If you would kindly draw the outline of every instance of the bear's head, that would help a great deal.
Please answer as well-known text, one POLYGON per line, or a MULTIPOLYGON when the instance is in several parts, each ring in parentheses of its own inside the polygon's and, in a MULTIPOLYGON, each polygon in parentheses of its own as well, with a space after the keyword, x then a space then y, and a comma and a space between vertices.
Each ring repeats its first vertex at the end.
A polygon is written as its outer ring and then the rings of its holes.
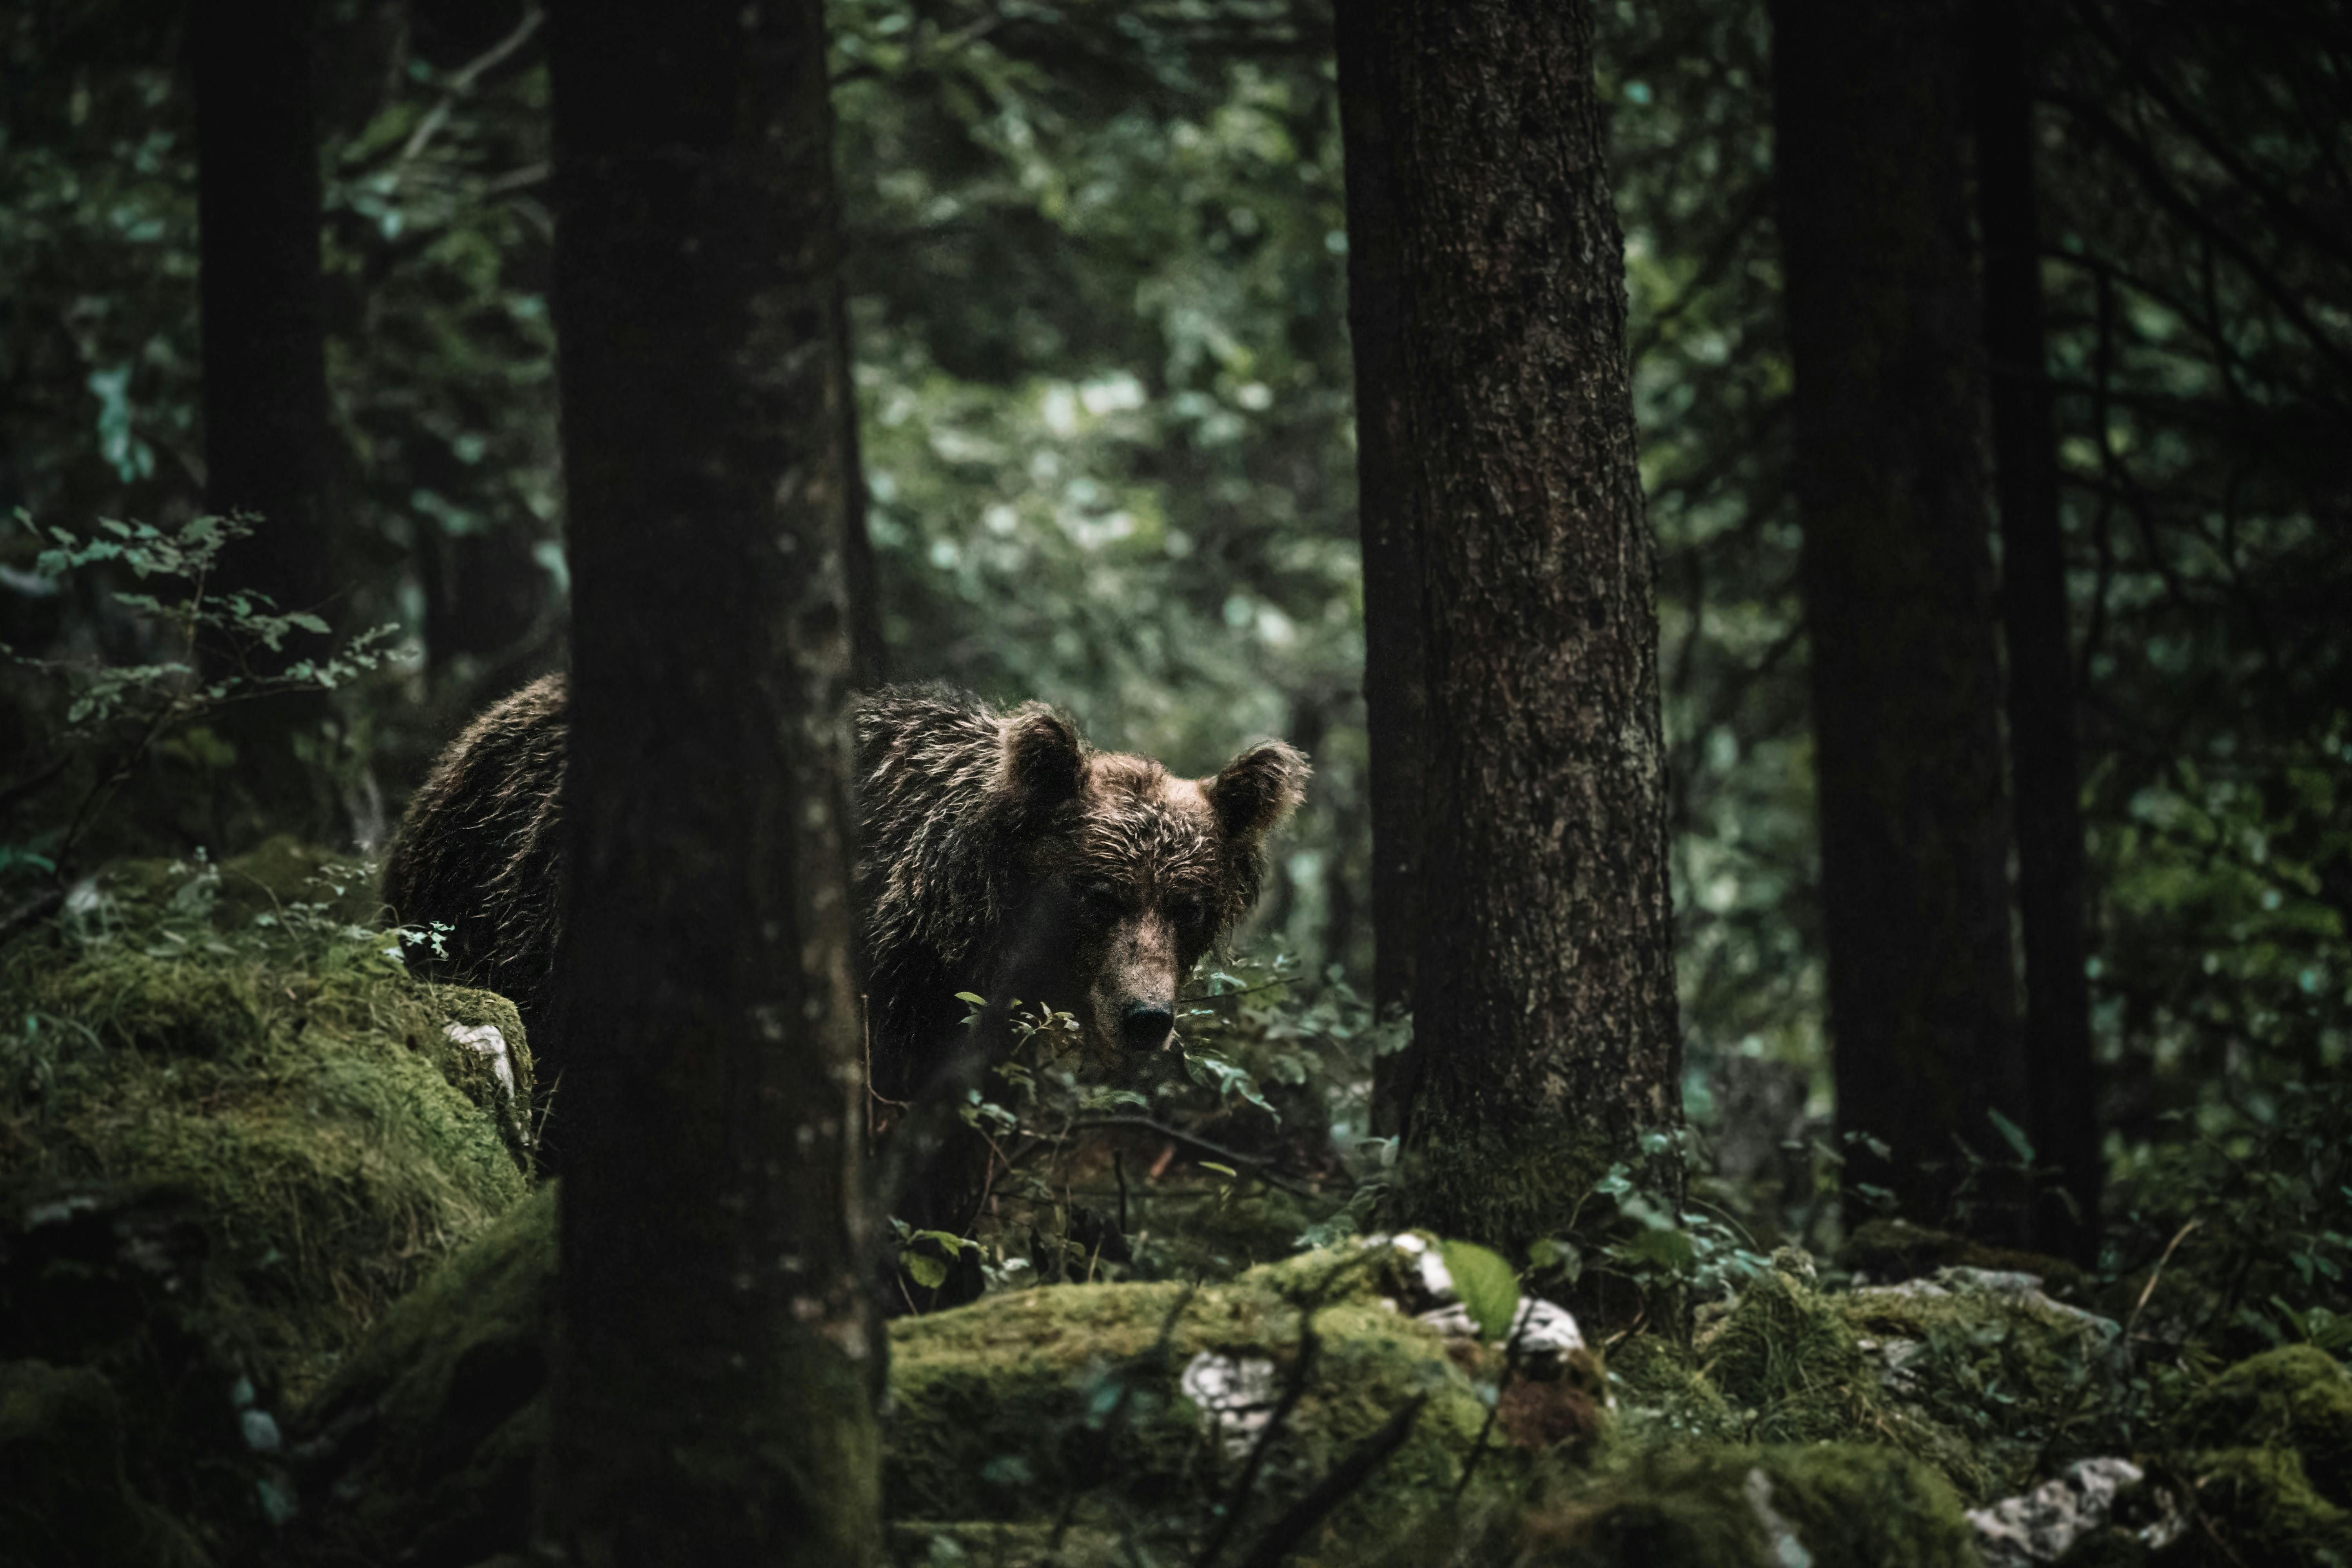
POLYGON ((1177 988, 1212 943, 1250 910, 1260 889, 1262 844, 1301 802, 1309 768, 1302 752, 1278 741, 1247 748, 1210 778, 1181 778, 1145 756, 1091 752, 1065 719, 1035 704, 1011 716, 1005 724, 998 787, 1018 801, 1028 829, 1021 835, 1021 951, 1004 982, 1019 995, 1076 1016, 1088 1054, 1107 1059, 1158 1049, 1172 1037, 1177 988))

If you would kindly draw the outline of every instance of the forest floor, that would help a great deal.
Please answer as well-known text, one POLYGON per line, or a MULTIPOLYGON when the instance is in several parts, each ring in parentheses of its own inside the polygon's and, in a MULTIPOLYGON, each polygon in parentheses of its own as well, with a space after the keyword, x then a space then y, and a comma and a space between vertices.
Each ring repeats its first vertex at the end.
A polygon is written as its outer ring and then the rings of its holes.
MULTIPOLYGON (((893 1322, 887 1481, 895 1550, 908 1563, 1920 1564, 2352 1563, 2352 1373, 2312 1343, 2227 1357, 2200 1338, 2198 1252, 2122 1279, 1882 1223, 1826 1260, 1789 1247, 1738 1287, 1595 1343, 1549 1303, 1483 1330, 1434 1237, 1349 1236, 1255 1265, 1214 1244, 1173 1248, 1162 1277, 999 1289, 971 1306, 893 1322)), ((77 893, 57 922, 0 953, 0 1563, 482 1565, 525 1552, 544 1412, 556 1189, 530 1178, 530 1058, 513 1008, 497 996, 412 980, 360 869, 282 840, 227 864, 121 862, 77 893)))

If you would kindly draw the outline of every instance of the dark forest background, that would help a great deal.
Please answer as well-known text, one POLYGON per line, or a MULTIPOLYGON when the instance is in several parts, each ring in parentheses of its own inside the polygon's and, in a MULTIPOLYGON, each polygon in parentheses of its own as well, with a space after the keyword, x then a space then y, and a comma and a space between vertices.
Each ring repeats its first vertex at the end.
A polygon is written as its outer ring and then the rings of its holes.
MULTIPOLYGON (((1507 1116, 1490 1106, 1411 1126, 1428 1063, 1585 1064, 1643 1031, 1562 1007, 1558 1058, 1424 1005, 1412 1047, 1391 1006, 1513 866, 1375 863, 1407 837, 1373 784, 1381 744, 1459 762, 1475 681, 1400 721, 1392 488, 1360 481, 1359 402, 1387 309, 1368 290, 1364 88, 1345 16, 1313 0, 1044 5, 1019 0, 840 0, 826 9, 854 464, 850 628, 857 674, 1056 704, 1097 742, 1206 773, 1254 736, 1284 735, 1314 758, 1307 804, 1276 843, 1259 917, 1202 977, 1205 1055, 1094 1163, 1068 1150, 1087 1087, 1036 1152, 1032 1219, 985 1237, 992 1287, 1095 1278, 1115 1196, 1129 1280, 1207 1279, 1387 1222, 1486 1240, 1594 1323, 1706 1345, 1708 1300, 1811 1289, 1808 1247, 1864 1280, 1864 1222, 1897 1216, 2041 1256, 2132 1335, 2175 1258, 2200 1292, 2160 1331, 2182 1377, 2278 1344, 2351 1345, 2352 1104, 2352 21, 2324 0, 1977 0, 1924 29, 1890 6, 1673 1, 1595 5, 1592 81, 1622 243, 1632 400, 1654 563, 1684 1136, 1633 1103, 1664 1048, 1628 1068, 1598 1164, 1539 1187, 1530 1231, 1470 1176, 1399 1215, 1397 1162, 1507 1116), (1150 1171, 1195 1184, 1129 1223, 1129 1180, 1150 1171)), ((572 605, 551 300, 558 298, 547 18, 537 6, 384 0, 225 5, 35 0, 0 25, 0 943, 82 942, 89 874, 139 858, 202 868, 289 833, 360 865, 380 855, 429 763, 470 714, 572 658, 572 605), (157 605, 166 582, 209 595, 198 618, 157 605), (197 521, 236 510, 264 520, 249 539, 197 521)), ((2095 1357, 2074 1362, 2039 1449, 1945 1470, 1970 1502, 2055 1468, 2092 1387, 2140 1434, 2185 1405, 2095 1357)), ((55 1071, 32 1009, 5 1039, 15 1083, 0 1147, 36 1149, 55 1071)), ((688 625, 695 595, 646 559, 647 603, 688 625)), ((350 1326, 422 1274, 407 1253, 350 1326)))
MULTIPOLYGON (((1284 5, 1103 8, 846 5, 834 9, 838 151, 866 497, 890 674, 1062 704, 1094 735, 1199 770, 1255 732, 1287 734, 1316 758, 1317 787, 1277 862, 1257 941, 1367 984, 1371 945, 1342 166, 1327 18, 1284 5)), ((2090 1005, 2105 1159, 2126 1205, 2187 1139, 2263 1126, 2282 1097, 2342 1067, 2352 847, 2345 810, 2352 446, 2343 440, 2352 281, 2337 16, 2327 6, 2139 4, 2032 8, 2032 147, 2081 770, 2090 1005)), ((331 591, 301 599, 339 630, 395 627, 396 657, 336 692, 310 753, 333 779, 312 831, 378 848, 426 762, 466 714, 561 659, 566 588, 547 288, 547 88, 537 11, 350 4, 328 8, 317 60, 330 426, 320 539, 331 591)), ((1800 605, 1766 18, 1759 6, 1603 6, 1598 63, 1626 247, 1643 468, 1658 551, 1687 1106, 1706 1125, 1728 1095, 1800 1092, 1815 1119, 1829 1110, 1805 617, 1800 605)), ((0 215, 0 501, 41 527, 132 518, 169 528, 202 510, 204 467, 192 41, 174 7, 39 5, 11 9, 0 215)), ((204 730, 170 741, 134 809, 112 809, 92 846, 227 852, 251 833, 228 751, 204 730)), ((23 521, 7 533, 0 615, 20 652, 137 664, 156 657, 89 574, 63 584, 33 574, 42 540, 23 521)), ((48 760, 66 696, 19 668, 6 716, 13 790, 48 760)), ((63 785, 10 804, 9 887, 37 888, 63 785)))

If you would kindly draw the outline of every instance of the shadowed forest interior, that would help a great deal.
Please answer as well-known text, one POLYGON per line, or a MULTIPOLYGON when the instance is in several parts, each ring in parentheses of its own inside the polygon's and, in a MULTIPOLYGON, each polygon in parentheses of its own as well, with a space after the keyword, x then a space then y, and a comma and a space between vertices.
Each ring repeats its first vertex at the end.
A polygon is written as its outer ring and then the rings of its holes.
POLYGON ((28 0, 0 17, 0 1564, 654 1563, 2346 1564, 2352 1545, 2352 18, 2322 0, 1339 0, 554 2, 28 0))

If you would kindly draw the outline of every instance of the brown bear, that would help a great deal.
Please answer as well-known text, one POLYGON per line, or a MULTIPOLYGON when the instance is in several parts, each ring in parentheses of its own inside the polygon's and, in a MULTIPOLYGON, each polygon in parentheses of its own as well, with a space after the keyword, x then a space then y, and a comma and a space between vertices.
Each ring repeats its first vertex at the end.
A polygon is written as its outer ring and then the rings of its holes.
MULTIPOLYGON (((883 1102, 913 1102, 950 1060, 967 1009, 959 991, 1072 1012, 1087 1051, 1103 1061, 1162 1047, 1171 1036, 1177 985, 1215 939, 1245 914, 1259 892, 1261 844, 1301 800, 1308 764, 1295 748, 1271 740, 1244 750, 1212 778, 1181 779, 1148 757, 1092 752, 1067 721, 1038 702, 1003 713, 949 689, 897 687, 864 696, 855 712, 860 854, 856 879, 867 978, 872 1089, 883 1102)), ((484 712, 446 751, 412 802, 384 870, 383 895, 398 920, 411 928, 441 927, 446 955, 412 946, 410 961, 426 972, 502 993, 519 1004, 549 1083, 562 1071, 562 1026, 550 1013, 549 973, 562 903, 559 807, 565 752, 566 685, 559 675, 528 686, 484 712)))

